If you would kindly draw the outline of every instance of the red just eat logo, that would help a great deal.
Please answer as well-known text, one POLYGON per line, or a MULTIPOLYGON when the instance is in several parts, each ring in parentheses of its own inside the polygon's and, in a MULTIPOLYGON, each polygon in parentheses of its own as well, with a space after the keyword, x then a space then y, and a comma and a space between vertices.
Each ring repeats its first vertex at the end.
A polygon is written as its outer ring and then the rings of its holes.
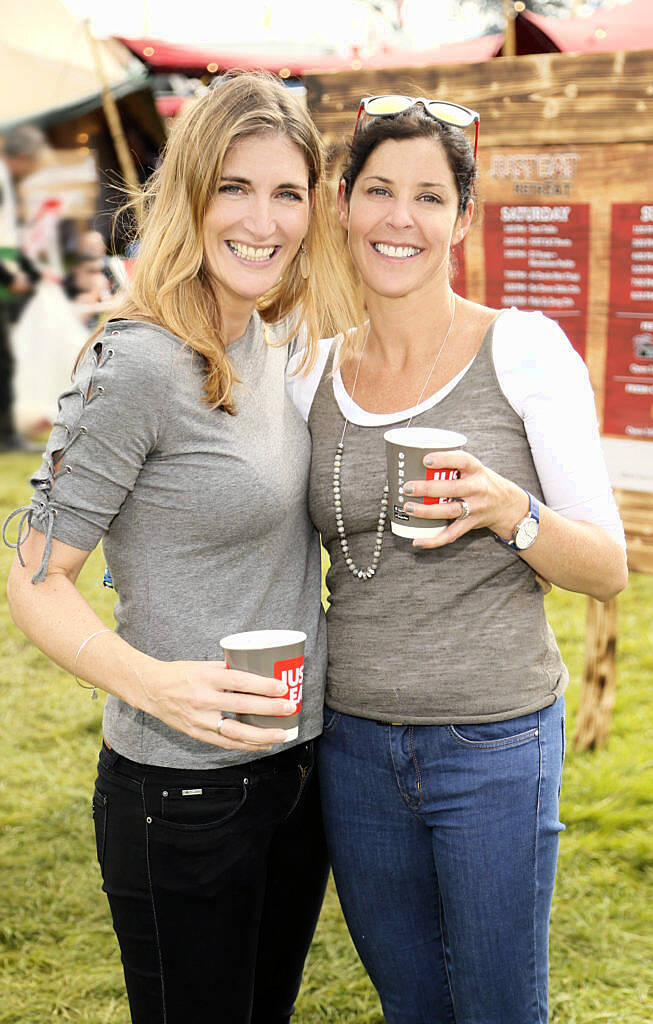
POLYGON ((301 708, 304 660, 303 656, 299 656, 294 658, 277 661, 274 665, 274 678, 281 680, 286 684, 287 690, 285 697, 295 702, 297 706, 297 713, 301 708))
MULTIPOLYGON (((443 480, 458 479, 461 473, 455 469, 439 469, 427 468, 426 473, 426 481, 437 480, 443 480)), ((454 499, 450 498, 436 498, 428 496, 424 496, 423 500, 423 504, 428 505, 453 501, 454 499)))

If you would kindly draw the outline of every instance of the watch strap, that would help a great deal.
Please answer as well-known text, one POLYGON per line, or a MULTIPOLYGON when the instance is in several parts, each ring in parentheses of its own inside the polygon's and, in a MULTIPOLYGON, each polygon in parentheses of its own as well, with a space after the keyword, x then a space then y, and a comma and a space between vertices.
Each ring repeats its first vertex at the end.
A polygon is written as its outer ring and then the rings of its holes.
POLYGON ((529 492, 524 489, 529 501, 529 510, 528 515, 517 524, 513 532, 513 536, 511 540, 507 541, 497 535, 495 535, 500 542, 516 551, 521 550, 515 542, 517 532, 522 524, 525 520, 531 519, 539 524, 540 519, 539 506, 539 502, 537 498, 529 492))

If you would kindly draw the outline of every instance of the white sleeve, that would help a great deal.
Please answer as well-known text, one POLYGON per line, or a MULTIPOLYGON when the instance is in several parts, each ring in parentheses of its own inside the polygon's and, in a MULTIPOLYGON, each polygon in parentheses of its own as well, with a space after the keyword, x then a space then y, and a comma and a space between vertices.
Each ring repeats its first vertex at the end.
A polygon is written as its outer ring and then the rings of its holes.
POLYGON ((292 400, 297 407, 305 421, 307 421, 315 394, 319 385, 334 339, 328 338, 319 341, 316 361, 308 373, 300 373, 296 372, 302 356, 302 350, 296 351, 288 361, 286 369, 286 388, 292 400))
POLYGON ((602 527, 625 548, 624 531, 609 479, 602 448, 594 398, 586 366, 558 324, 538 312, 528 313, 512 309, 501 314, 495 326, 493 342, 493 358, 499 384, 510 405, 522 419, 546 503, 549 507, 570 520, 591 522, 602 527))

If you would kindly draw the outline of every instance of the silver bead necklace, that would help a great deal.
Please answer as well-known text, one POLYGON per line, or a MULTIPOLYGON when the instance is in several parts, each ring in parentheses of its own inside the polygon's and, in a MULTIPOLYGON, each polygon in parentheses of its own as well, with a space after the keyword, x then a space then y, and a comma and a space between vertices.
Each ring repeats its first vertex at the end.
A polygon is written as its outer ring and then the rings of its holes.
MULTIPOLYGON (((336 524, 342 552, 347 567, 354 577, 363 580, 369 580, 374 576, 380 560, 387 516, 389 487, 387 479, 382 493, 380 513, 377 525, 375 545, 371 564, 364 570, 357 566, 351 556, 344 525, 341 485, 341 468, 344 451, 344 439, 349 420, 346 415, 341 438, 336 450, 333 471, 333 489, 336 524)), ((456 297, 452 292, 452 311, 449 325, 435 357, 414 408, 419 406, 452 329, 456 310, 456 297)), ((359 357, 350 400, 353 406, 356 387, 362 360, 370 331, 369 326, 359 357)), ((410 426, 414 414, 412 414, 404 426, 410 426)))

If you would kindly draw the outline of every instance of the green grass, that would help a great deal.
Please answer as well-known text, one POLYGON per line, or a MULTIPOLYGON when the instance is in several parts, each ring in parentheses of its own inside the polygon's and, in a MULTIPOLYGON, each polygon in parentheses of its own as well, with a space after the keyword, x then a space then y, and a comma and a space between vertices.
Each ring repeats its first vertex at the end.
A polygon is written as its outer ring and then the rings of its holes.
MULTIPOLYGON (((11 624, 4 599, 0 601, 0 743, 3 757, 0 778, 0 1024, 43 1024, 50 1021, 129 1024, 118 953, 95 860, 89 799, 100 740, 101 706, 31 646, 11 624)), ((551 942, 551 1019, 554 1024, 649 1024, 653 1016, 651 996, 651 800, 653 651, 650 642, 653 577, 635 576, 619 601, 618 697, 608 749, 578 755, 569 742, 561 814, 568 827, 561 839, 560 868, 553 914, 551 942)), ((357 959, 343 922, 334 890, 330 887, 308 963, 296 1017, 298 1024, 332 1021, 382 1024, 378 1000, 357 959)), ((585 598, 555 591, 547 600, 550 618, 571 673, 568 736, 572 737, 582 675, 585 598)), ((36 462, 33 456, 0 455, 1 517, 27 498, 26 479, 36 462)), ((103 560, 97 551, 85 568, 79 585, 109 625, 114 594, 100 587, 103 560)), ((0 550, 0 575, 6 576, 12 553, 0 550)))

